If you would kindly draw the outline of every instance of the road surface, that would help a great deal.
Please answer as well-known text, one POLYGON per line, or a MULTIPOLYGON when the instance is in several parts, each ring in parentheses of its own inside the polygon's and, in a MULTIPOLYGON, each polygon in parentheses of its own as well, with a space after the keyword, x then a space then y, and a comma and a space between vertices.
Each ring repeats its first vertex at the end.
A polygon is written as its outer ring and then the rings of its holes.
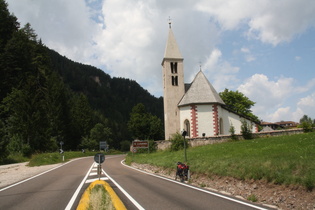
MULTIPOLYGON (((102 179, 106 180, 118 195, 129 210, 138 209, 217 209, 268 209, 265 207, 257 206, 251 203, 211 192, 200 188, 198 188, 168 179, 154 176, 124 166, 121 162, 124 158, 124 154, 114 156, 106 156, 105 162, 102 165, 104 172, 102 179)), ((52 209, 76 209, 79 201, 84 191, 92 181, 98 178, 95 171, 96 169, 93 156, 74 160, 56 168, 46 173, 19 184, 0 189, 0 209, 43 209, 47 210, 52 209)))

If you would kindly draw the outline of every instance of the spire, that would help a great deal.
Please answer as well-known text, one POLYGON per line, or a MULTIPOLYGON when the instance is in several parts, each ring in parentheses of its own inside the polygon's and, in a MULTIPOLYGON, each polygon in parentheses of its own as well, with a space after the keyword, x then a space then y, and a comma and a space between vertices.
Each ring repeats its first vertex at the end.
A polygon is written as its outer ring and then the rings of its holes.
POLYGON ((170 15, 168 21, 169 19, 169 27, 171 30, 171 20, 170 15))
POLYGON ((183 58, 178 47, 176 40, 171 27, 171 20, 169 17, 169 31, 168 38, 165 50, 163 62, 164 60, 165 59, 183 59, 183 58))

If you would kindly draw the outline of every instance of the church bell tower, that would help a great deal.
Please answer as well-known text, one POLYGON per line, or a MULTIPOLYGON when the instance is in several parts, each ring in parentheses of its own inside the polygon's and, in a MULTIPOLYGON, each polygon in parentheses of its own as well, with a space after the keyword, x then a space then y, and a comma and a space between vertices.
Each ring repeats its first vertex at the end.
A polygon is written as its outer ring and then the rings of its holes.
POLYGON ((175 134, 176 132, 180 132, 180 118, 179 113, 178 104, 180 100, 183 96, 185 92, 184 82, 183 61, 184 60, 180 52, 173 33, 171 26, 171 21, 169 27, 168 39, 166 45, 164 56, 162 63, 163 80, 164 90, 164 109, 165 131, 165 140, 169 140, 172 134, 175 134))

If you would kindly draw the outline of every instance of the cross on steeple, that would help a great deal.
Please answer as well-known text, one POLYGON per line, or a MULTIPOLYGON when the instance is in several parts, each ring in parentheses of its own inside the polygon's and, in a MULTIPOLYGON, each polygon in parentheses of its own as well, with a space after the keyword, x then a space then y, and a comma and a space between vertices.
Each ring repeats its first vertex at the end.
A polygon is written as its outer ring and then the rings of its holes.
POLYGON ((169 23, 169 28, 171 28, 171 20, 170 15, 168 19, 169 23))

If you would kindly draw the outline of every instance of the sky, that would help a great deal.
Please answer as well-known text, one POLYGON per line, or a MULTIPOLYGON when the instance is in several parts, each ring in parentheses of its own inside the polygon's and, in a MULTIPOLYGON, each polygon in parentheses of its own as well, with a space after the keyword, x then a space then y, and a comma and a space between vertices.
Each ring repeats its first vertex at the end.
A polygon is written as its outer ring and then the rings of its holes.
POLYGON ((235 91, 239 91, 256 103, 252 108, 253 113, 266 122, 291 121, 298 122, 305 115, 315 119, 315 0, 309 0, 159 0, 7 0, 10 12, 17 17, 22 26, 29 22, 42 42, 47 46, 72 60, 97 67, 113 77, 122 77, 134 80, 156 97, 163 96, 162 68, 161 64, 165 49, 169 27, 169 20, 171 20, 173 31, 184 60, 185 83, 191 83, 197 72, 201 69, 218 92, 222 92, 225 88, 235 91))

